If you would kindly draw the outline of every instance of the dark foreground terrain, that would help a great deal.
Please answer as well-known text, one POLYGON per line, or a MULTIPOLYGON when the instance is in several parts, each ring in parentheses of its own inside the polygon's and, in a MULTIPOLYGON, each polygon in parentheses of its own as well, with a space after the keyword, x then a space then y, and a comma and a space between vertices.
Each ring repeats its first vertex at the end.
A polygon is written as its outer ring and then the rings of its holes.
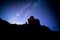
POLYGON ((26 24, 19 25, 13 24, 8 23, 7 21, 3 20, 0 18, 0 32, 52 32, 50 29, 45 26, 41 26, 40 22, 37 18, 36 20, 32 15, 28 20, 28 24, 26 21, 26 24))

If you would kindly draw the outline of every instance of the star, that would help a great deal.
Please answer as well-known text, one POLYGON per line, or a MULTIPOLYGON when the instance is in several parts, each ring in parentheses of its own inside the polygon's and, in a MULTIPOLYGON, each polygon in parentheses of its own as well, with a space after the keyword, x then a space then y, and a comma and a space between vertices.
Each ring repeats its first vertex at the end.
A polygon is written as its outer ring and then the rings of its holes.
POLYGON ((20 15, 21 14, 17 13, 16 16, 19 17, 20 15))

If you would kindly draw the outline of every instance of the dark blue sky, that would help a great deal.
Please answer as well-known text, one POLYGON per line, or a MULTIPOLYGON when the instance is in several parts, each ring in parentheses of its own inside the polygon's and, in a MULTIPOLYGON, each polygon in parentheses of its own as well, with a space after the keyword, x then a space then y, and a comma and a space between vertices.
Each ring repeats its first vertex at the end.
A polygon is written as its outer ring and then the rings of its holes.
POLYGON ((0 15, 0 19, 1 17, 2 19, 7 21, 12 24, 16 24, 14 23, 19 24, 24 24, 30 16, 34 16, 34 17, 39 19, 42 26, 43 25, 44 25, 48 27, 53 31, 55 31, 59 30, 58 26, 57 25, 58 21, 57 23, 56 16, 56 12, 55 14, 54 10, 51 5, 50 6, 47 0, 17 0, 19 1, 15 0, 9 0, 11 1, 4 0, 6 1, 1 1, 0 6, 1 4, 0 10, 1 8, 0 13, 1 11, 0 15))

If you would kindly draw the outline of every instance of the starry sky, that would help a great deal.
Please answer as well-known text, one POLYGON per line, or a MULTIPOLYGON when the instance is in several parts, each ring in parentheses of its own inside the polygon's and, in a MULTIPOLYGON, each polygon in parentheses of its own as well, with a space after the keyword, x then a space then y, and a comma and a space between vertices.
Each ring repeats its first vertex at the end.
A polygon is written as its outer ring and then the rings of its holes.
POLYGON ((54 11, 53 7, 55 6, 52 7, 50 3, 46 0, 4 0, 0 2, 0 18, 2 18, 2 19, 7 21, 12 24, 16 24, 14 23, 19 24, 25 24, 23 23, 27 22, 27 20, 30 16, 34 16, 34 17, 39 19, 40 20, 40 24, 43 25, 47 26, 49 28, 53 31, 59 31, 59 27, 57 26, 58 20, 55 19, 57 19, 56 14, 54 11), (50 4, 50 5, 49 6, 49 4, 50 4))

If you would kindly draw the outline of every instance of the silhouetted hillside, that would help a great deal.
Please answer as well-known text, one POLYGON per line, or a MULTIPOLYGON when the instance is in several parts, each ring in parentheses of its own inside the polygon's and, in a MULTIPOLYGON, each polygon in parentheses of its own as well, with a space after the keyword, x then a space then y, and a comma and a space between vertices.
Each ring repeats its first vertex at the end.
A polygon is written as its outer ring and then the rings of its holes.
POLYGON ((28 23, 21 25, 11 24, 6 21, 5 21, 0 18, 0 31, 3 32, 51 32, 51 30, 45 26, 41 26, 39 19, 35 19, 32 15, 28 20, 28 23))

